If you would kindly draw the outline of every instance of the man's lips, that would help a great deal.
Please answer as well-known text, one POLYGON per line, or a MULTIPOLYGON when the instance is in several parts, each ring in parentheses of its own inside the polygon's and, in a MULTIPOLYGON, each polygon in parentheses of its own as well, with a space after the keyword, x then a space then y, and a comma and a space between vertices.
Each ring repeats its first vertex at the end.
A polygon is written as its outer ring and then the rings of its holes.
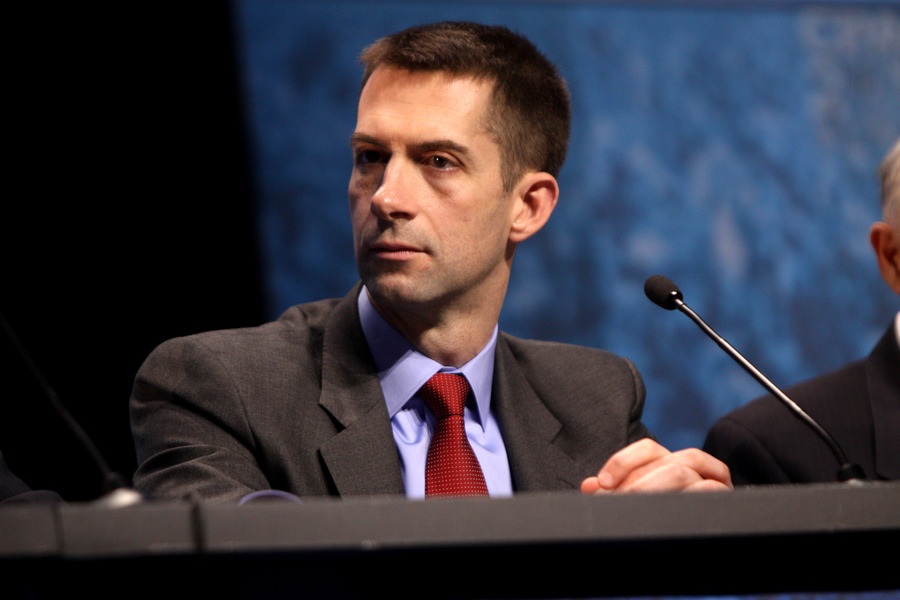
POLYGON ((368 253, 372 256, 384 259, 397 260, 405 260, 423 252, 420 248, 408 244, 393 242, 378 242, 370 245, 368 253))

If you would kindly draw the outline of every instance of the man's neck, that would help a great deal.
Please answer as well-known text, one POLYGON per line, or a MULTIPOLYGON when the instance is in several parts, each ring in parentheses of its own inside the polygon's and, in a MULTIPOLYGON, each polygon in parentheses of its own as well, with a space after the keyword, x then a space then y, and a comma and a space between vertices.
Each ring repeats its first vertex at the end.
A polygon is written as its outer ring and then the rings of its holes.
POLYGON ((500 307, 495 308, 482 306, 475 310, 468 310, 456 308, 445 308, 438 310, 426 308, 420 310, 398 309, 381 305, 367 290, 371 303, 383 318, 402 334, 420 353, 443 365, 450 367, 461 367, 478 354, 490 340, 499 317, 500 307))

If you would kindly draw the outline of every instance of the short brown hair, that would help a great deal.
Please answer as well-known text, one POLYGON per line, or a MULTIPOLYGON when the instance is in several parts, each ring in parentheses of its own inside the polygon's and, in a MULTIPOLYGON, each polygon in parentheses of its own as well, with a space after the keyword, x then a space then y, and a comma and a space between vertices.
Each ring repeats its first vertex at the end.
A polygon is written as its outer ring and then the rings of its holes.
POLYGON ((505 190, 509 191, 524 173, 530 170, 545 171, 557 177, 564 162, 568 145, 571 117, 569 93, 565 82, 553 64, 528 40, 504 27, 465 22, 445 22, 410 28, 380 39, 364 50, 360 58, 365 66, 362 87, 379 66, 415 71, 445 72, 455 76, 467 76, 494 82, 493 100, 486 116, 486 127, 499 146, 503 157, 502 177, 505 190))

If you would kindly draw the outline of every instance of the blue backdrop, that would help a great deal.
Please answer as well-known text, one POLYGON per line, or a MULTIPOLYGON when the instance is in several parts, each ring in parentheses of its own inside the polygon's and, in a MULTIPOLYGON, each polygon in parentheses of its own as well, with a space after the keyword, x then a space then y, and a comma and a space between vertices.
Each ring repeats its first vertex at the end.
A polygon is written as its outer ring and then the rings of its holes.
POLYGON ((760 394, 760 387, 683 315, 662 311, 643 297, 643 281, 658 272, 678 282, 687 302, 777 384, 787 385, 865 355, 888 325, 900 303, 881 280, 867 238, 869 225, 880 218, 876 166, 900 132, 900 9, 896 3, 814 2, 669 3, 541 2, 307 2, 295 1, 235 2, 239 56, 255 170, 256 201, 269 316, 273 318, 293 303, 344 295, 356 280, 345 191, 351 164, 348 140, 354 126, 360 69, 355 57, 372 40, 407 26, 448 19, 503 24, 528 36, 560 69, 570 84, 574 105, 574 131, 568 159, 560 177, 562 198, 547 228, 519 249, 500 327, 514 334, 605 348, 633 359, 645 377, 649 396, 644 420, 663 442, 673 448, 699 445, 715 418, 760 394))

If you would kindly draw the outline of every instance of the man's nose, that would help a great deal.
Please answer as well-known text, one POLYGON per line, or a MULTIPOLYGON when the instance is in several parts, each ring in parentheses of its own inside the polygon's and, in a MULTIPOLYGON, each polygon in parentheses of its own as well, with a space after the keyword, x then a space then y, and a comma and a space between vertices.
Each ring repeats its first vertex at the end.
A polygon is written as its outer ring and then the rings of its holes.
POLYGON ((378 187, 371 198, 371 211, 380 219, 390 220, 403 219, 411 219, 415 216, 417 209, 416 199, 412 189, 415 176, 414 167, 397 158, 392 157, 386 164, 378 187))

